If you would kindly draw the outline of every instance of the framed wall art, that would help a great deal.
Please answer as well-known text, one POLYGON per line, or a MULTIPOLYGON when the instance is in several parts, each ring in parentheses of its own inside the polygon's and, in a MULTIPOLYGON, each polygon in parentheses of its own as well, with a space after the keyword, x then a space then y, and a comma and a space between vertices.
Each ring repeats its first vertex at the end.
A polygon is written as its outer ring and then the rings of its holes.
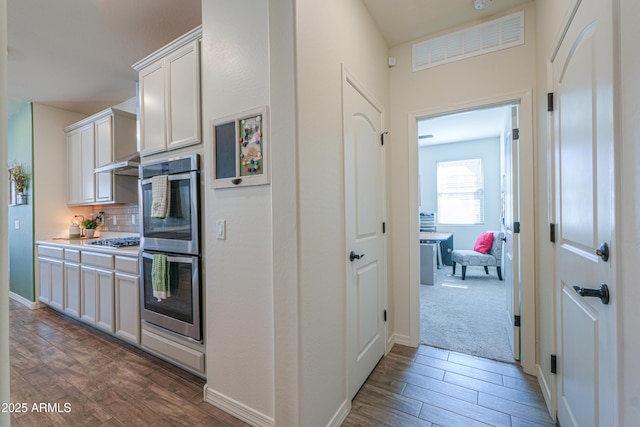
POLYGON ((264 106, 211 121, 211 132, 213 143, 212 188, 225 188, 269 184, 269 159, 268 106, 264 106))

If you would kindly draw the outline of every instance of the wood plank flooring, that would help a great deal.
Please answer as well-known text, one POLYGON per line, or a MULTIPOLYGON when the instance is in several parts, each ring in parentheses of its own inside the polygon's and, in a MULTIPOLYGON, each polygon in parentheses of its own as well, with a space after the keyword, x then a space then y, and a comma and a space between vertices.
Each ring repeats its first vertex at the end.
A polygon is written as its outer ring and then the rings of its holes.
POLYGON ((389 354, 381 360, 352 402, 352 409, 342 427, 365 426, 453 426, 496 426, 515 427, 556 426, 548 413, 536 379, 523 373, 518 366, 425 346, 414 348, 395 345, 389 354))
MULTIPOLYGON (((203 388, 205 381, 129 345, 48 308, 33 311, 11 300, 10 307, 10 343, 11 403, 28 403, 28 412, 12 413, 12 426, 85 426, 89 427, 146 426, 247 426, 243 422, 203 401, 203 388), (50 404, 48 411, 33 411, 34 404, 50 404)), ((493 426, 526 427, 555 425, 548 415, 535 379, 523 374, 516 366, 423 346, 416 349, 397 345, 380 362, 352 403, 352 410, 342 426, 493 426)))
POLYGON ((11 416, 12 426, 97 426, 106 427, 129 426, 248 426, 243 422, 203 401, 204 380, 105 334, 47 308, 32 311, 18 303, 10 301, 10 343, 11 403, 27 403, 27 412, 14 412, 11 416), (38 409, 40 403, 51 404, 40 411, 34 410, 33 403, 38 409))

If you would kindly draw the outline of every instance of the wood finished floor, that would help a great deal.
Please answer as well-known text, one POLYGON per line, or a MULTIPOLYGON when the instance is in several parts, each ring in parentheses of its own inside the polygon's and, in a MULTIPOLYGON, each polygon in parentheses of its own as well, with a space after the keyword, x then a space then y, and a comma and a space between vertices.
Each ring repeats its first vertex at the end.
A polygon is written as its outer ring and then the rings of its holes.
POLYGON ((121 341, 62 315, 48 308, 33 311, 11 300, 10 305, 10 394, 12 403, 27 402, 29 410, 24 413, 13 413, 11 417, 12 426, 84 426, 88 427, 147 426, 225 426, 236 427, 248 425, 202 400, 205 381, 121 341), (59 404, 60 412, 31 412, 33 403, 59 404), (66 402, 70 405, 70 412, 64 412, 66 402))
MULTIPOLYGON (((31 410, 33 403, 58 403, 62 411, 65 403, 70 404, 71 412, 40 412, 12 413, 12 426, 98 426, 102 427, 131 426, 247 426, 243 422, 203 401, 203 388, 205 381, 135 348, 48 308, 33 311, 11 300, 10 305, 10 358, 12 403, 26 402, 31 410)), ((548 415, 535 378, 524 375, 516 366, 423 346, 417 349, 396 345, 388 355, 382 359, 353 401, 352 410, 342 426, 499 426, 522 427, 555 425, 548 415)))
POLYGON ((523 373, 518 366, 425 346, 414 348, 395 345, 389 354, 380 361, 352 402, 352 409, 342 427, 363 426, 465 426, 495 426, 516 427, 555 426, 548 413, 536 379, 523 373))

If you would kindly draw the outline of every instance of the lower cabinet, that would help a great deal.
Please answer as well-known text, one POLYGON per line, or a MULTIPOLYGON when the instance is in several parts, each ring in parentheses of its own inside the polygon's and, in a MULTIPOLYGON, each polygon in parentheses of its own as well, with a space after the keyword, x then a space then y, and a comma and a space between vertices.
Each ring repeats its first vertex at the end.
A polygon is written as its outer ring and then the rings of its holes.
POLYGON ((114 333, 115 329, 114 314, 115 310, 114 303, 114 272, 111 270, 107 270, 90 266, 85 266, 84 263, 81 267, 81 314, 80 319, 110 333, 114 333))
POLYGON ((38 300, 58 310, 62 310, 64 303, 63 280, 64 275, 63 270, 63 249, 51 247, 38 247, 38 263, 39 283, 38 300))
POLYGON ((63 311, 68 315, 75 318, 80 318, 81 302, 81 290, 80 282, 81 284, 80 264, 75 263, 65 262, 64 267, 64 293, 66 302, 63 311))
POLYGON ((140 345, 140 294, 139 277, 134 275, 117 272, 115 275, 115 307, 116 309, 115 334, 119 337, 129 342, 140 345))

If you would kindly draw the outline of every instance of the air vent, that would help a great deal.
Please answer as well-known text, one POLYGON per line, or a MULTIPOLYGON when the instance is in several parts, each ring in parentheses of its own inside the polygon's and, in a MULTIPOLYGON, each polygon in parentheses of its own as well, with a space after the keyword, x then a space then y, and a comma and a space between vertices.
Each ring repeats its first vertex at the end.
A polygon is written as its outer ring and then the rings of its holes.
POLYGON ((439 37, 427 40, 413 45, 413 72, 418 71, 459 60, 476 56, 524 44, 524 10, 492 21, 439 37))

